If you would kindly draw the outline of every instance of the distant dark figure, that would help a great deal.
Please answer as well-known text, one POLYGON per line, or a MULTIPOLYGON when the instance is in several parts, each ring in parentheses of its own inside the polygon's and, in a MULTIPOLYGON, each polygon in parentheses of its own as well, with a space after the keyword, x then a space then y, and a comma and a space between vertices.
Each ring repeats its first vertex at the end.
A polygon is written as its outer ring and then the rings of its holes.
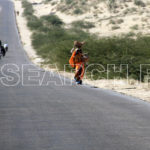
MULTIPOLYGON (((0 47, 0 60, 2 55, 1 49, 0 47)), ((0 41, 0 46, 1 44, 1 39, 0 41)))
POLYGON ((5 48, 3 46, 1 40, 0 42, 0 51, 3 56, 4 57, 6 53, 5 48))
POLYGON ((16 12, 19 17, 19 11, 16 12))

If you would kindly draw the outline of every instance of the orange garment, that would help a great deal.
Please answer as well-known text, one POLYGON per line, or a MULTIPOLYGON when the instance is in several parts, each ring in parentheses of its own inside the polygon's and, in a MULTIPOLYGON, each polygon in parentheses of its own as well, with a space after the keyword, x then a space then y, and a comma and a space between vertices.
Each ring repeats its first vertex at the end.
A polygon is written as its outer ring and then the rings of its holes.
POLYGON ((82 80, 84 76, 85 68, 84 62, 79 62, 81 63, 77 63, 75 67, 75 78, 76 76, 78 80, 82 80))
POLYGON ((73 67, 71 68, 75 68, 75 64, 74 59, 76 52, 75 50, 74 50, 71 57, 69 61, 69 64, 73 67))
POLYGON ((75 68, 75 76, 78 80, 82 80, 82 79, 84 75, 85 70, 85 66, 82 57, 83 59, 83 57, 82 53, 80 53, 76 54, 76 51, 78 50, 74 50, 74 52, 73 52, 71 57, 69 61, 70 65, 74 68, 75 68))

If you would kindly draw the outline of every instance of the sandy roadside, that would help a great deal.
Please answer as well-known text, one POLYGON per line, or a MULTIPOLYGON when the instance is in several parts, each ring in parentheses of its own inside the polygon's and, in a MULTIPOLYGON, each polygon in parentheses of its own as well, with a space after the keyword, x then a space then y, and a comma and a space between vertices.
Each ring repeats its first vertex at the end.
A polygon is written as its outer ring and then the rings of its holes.
MULTIPOLYGON (((84 80, 84 83, 89 84, 96 87, 113 90, 124 94, 139 98, 150 102, 150 88, 148 84, 139 84, 137 81, 131 80, 127 83, 127 81, 123 80, 98 80, 94 81, 90 80, 84 80)), ((21 1, 14 0, 15 11, 19 11, 20 12, 18 16, 17 14, 16 17, 18 27, 20 34, 21 40, 24 48, 31 61, 37 65, 45 69, 46 70, 53 70, 47 66, 42 65, 42 61, 43 61, 36 53, 32 46, 31 41, 31 37, 32 33, 28 28, 26 24, 27 22, 25 18, 23 17, 22 12, 23 14, 23 9, 21 3, 21 1)), ((66 78, 67 77, 71 78, 73 77, 73 73, 65 73, 66 78)), ((60 72, 63 76, 64 74, 63 72, 60 72)))
POLYGON ((21 1, 17 0, 19 1, 13 1, 14 3, 14 5, 16 12, 19 11, 19 15, 16 14, 16 19, 19 32, 21 38, 22 44, 26 52, 29 57, 33 62, 34 63, 38 65, 40 65, 42 61, 42 60, 36 53, 32 46, 31 41, 31 36, 32 34, 28 28, 26 24, 27 24, 27 22, 25 18, 23 16, 23 10, 22 6, 21 1))

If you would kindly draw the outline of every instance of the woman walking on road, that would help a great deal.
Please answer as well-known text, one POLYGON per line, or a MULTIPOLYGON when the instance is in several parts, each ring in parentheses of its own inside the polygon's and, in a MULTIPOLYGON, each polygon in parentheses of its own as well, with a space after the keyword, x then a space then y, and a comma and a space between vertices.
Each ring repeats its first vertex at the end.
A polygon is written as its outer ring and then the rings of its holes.
POLYGON ((86 42, 82 42, 74 41, 74 47, 71 51, 72 55, 69 61, 70 65, 74 68, 75 68, 75 74, 74 78, 77 84, 82 84, 82 80, 84 76, 85 68, 85 62, 89 61, 88 60, 88 58, 89 57, 85 56, 84 55, 81 48, 82 48, 82 47, 85 43, 86 42))

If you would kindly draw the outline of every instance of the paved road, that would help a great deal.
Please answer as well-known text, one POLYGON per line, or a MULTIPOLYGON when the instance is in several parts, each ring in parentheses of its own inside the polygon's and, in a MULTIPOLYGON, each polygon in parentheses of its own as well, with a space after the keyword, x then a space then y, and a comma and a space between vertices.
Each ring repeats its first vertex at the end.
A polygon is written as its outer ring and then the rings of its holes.
MULTIPOLYGON (((35 67, 25 67, 24 72, 21 72, 21 64, 32 64, 23 50, 20 43, 15 23, 14 11, 13 4, 7 0, 0 0, 0 7, 2 7, 0 14, 0 38, 3 41, 8 42, 10 47, 9 51, 4 59, 0 60, 0 66, 1 70, 0 75, 0 150, 150 150, 150 104, 148 103, 115 93, 99 89, 94 89, 87 86, 55 86, 52 82, 48 86, 23 86, 20 81, 17 86, 11 86, 7 87, 2 84, 8 84, 13 85, 18 81, 18 77, 16 74, 24 75, 24 84, 31 83, 37 84, 37 81, 28 82, 28 77, 29 75, 28 68, 37 68, 35 67), (9 75, 12 79, 8 81, 4 78, 9 75), (17 68, 13 65, 6 65, 14 63, 20 68, 17 68)), ((43 82, 46 85, 46 81, 50 79, 50 77, 47 73, 43 82)), ((39 74, 42 76, 46 73, 42 70, 39 70, 39 74)), ((59 79, 56 74, 53 78, 57 83, 59 79)))

